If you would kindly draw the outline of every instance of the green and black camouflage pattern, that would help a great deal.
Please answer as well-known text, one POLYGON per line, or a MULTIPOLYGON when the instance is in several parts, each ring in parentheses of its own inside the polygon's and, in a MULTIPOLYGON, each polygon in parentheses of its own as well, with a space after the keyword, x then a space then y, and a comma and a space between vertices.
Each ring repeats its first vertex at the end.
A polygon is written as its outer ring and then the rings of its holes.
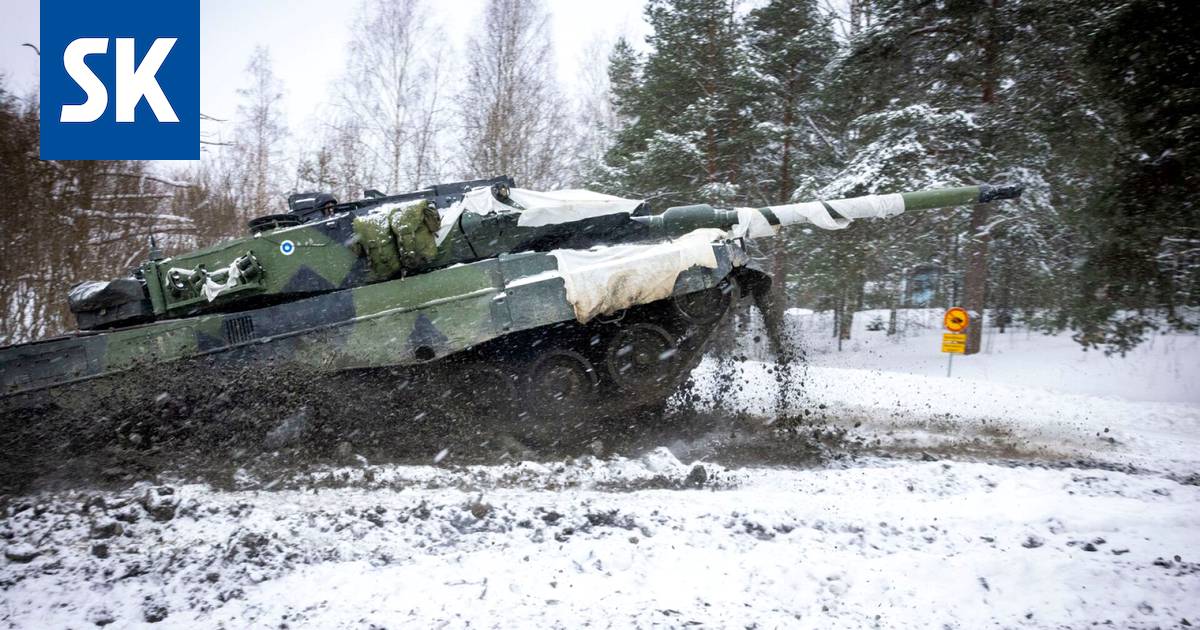
MULTIPOLYGON (((397 206, 395 218, 371 233, 363 226, 380 204, 346 203, 338 214, 301 224, 268 229, 206 249, 142 264, 141 273, 155 321, 121 328, 81 332, 67 336, 0 348, 0 395, 9 395, 115 374, 141 366, 162 365, 167 372, 172 361, 205 356, 294 363, 329 371, 411 365, 440 360, 510 335, 573 322, 576 316, 560 278, 550 273, 559 265, 549 250, 662 239, 700 228, 732 229, 738 222, 738 212, 702 206, 677 207, 657 216, 614 215, 534 228, 519 227, 516 212, 481 216, 464 212, 440 246, 429 249, 431 202, 421 198, 397 206), (395 264, 381 264, 371 248, 397 247, 395 264)), ((717 267, 692 267, 679 275, 674 291, 676 297, 710 291, 738 275, 743 286, 769 284, 769 279, 751 264, 743 239, 731 237, 712 243, 717 267)), ((1015 197, 1021 191, 988 187, 968 187, 902 194, 905 209, 921 209, 1015 197)), ((772 227, 788 225, 790 215, 778 207, 758 210, 772 227)))

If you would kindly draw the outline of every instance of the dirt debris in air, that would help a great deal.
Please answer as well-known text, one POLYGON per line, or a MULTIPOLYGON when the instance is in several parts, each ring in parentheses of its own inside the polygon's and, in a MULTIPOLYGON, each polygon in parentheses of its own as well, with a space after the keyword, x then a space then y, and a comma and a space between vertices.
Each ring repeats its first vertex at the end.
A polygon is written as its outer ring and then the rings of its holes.
MULTIPOLYGON (((758 465, 804 467, 848 464, 861 457, 1056 460, 1048 454, 1028 451, 1000 425, 978 425, 963 439, 964 425, 956 419, 924 422, 918 429, 946 434, 945 442, 908 447, 888 434, 889 423, 905 423, 905 418, 870 418, 805 402, 802 395, 805 367, 802 353, 794 353, 769 370, 778 391, 774 414, 765 419, 725 407, 733 394, 753 381, 741 354, 723 355, 712 382, 701 388, 690 378, 670 401, 669 410, 646 409, 641 416, 582 424, 554 443, 530 443, 511 430, 522 418, 475 420, 437 404, 431 404, 392 373, 371 372, 330 374, 294 365, 213 366, 201 360, 180 363, 170 379, 151 369, 0 401, 0 433, 7 456, 0 464, 0 490, 17 492, 84 485, 120 487, 139 481, 155 481, 163 473, 231 488, 243 470, 265 480, 324 466, 400 463, 448 465, 493 464, 524 460, 551 461, 588 455, 634 457, 662 445, 689 461, 718 461, 727 466, 758 465)), ((154 518, 165 518, 176 508, 170 495, 148 495, 142 498, 154 518)), ((685 485, 702 488, 708 481, 703 467, 693 471, 685 485)))
MULTIPOLYGON (((667 442, 702 443, 711 436, 727 432, 736 440, 746 419, 719 413, 681 411, 664 415, 660 409, 649 409, 640 417, 589 423, 553 443, 532 445, 509 431, 521 418, 471 420, 465 415, 407 387, 408 383, 396 375, 379 371, 329 374, 291 364, 254 364, 239 366, 199 359, 174 363, 169 374, 147 366, 121 375, 0 400, 0 433, 7 456, 0 464, 0 490, 17 491, 94 483, 117 487, 172 471, 218 482, 246 464, 266 462, 298 468, 313 465, 377 462, 427 463, 433 455, 440 464, 500 463, 517 459, 551 460, 582 455, 634 454, 667 442)), ((170 497, 146 497, 158 514, 172 510, 170 497)), ((718 439, 705 452, 719 451, 730 440, 718 439)), ((676 406, 691 409, 685 401, 676 406)))

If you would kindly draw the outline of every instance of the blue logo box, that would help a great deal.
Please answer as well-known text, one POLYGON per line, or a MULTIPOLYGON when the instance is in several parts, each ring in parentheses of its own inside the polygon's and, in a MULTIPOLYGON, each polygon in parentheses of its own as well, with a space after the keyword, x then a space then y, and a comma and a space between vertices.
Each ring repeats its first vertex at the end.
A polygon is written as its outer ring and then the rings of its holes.
POLYGON ((40 157, 44 160, 86 160, 199 159, 199 0, 41 0, 40 112, 41 122, 40 157))

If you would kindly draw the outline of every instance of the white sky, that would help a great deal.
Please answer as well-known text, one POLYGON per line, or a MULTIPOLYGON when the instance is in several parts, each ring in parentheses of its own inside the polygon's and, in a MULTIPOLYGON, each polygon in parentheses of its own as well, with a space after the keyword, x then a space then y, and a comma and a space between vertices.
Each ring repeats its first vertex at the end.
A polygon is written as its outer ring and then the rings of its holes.
MULTIPOLYGON (((201 0, 201 111, 210 116, 228 119, 236 112, 236 90, 243 82, 243 70, 256 44, 269 47, 277 74, 285 86, 285 102, 290 128, 301 131, 314 119, 327 91, 344 66, 349 23, 358 2, 353 0, 201 0)), ((650 30, 642 16, 643 0, 546 0, 552 15, 552 31, 556 44, 559 77, 569 86, 584 64, 607 63, 603 60, 584 59, 584 52, 596 39, 611 40, 622 34, 637 42, 650 30)), ((0 70, 11 90, 22 95, 37 87, 38 60, 31 50, 20 45, 25 42, 39 44, 39 0, 0 0, 0 70)), ((449 44, 461 51, 465 46, 467 32, 482 22, 481 9, 485 0, 429 0, 436 18, 450 35, 449 44)))

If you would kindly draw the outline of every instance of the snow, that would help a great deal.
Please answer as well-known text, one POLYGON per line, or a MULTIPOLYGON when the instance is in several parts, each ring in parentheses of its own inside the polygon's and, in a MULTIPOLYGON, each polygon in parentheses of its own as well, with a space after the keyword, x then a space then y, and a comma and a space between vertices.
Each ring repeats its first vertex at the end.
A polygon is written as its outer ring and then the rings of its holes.
MULTIPOLYGON (((194 223, 193 218, 164 213, 115 212, 104 210, 97 210, 82 208, 75 208, 72 212, 79 216, 112 219, 112 220, 145 219, 162 222, 174 222, 190 224, 194 223)), ((132 197, 140 197, 145 195, 132 195, 132 197)), ((157 198, 162 195, 152 195, 157 198)))
MULTIPOLYGON (((598 624, 827 627, 885 627, 1082 626, 1111 619, 1118 627, 1167 626, 1199 614, 1200 575, 1193 557, 1200 520, 1200 488, 1164 479, 1101 471, 1013 467, 959 462, 906 464, 879 462, 864 466, 822 470, 748 469, 716 489, 599 490, 591 485, 546 491, 547 475, 528 474, 528 465, 508 466, 511 482, 474 487, 464 470, 458 488, 412 480, 390 488, 219 492, 203 486, 183 486, 179 517, 161 524, 144 517, 136 503, 113 509, 130 521, 122 535, 91 541, 108 545, 106 559, 90 553, 88 517, 74 512, 83 497, 48 499, 9 518, 6 526, 19 535, 38 533, 49 551, 28 563, 4 566, 8 622, 17 627, 68 627, 100 614, 132 626, 156 605, 168 612, 160 627, 353 627, 437 624, 536 627, 598 624)), ((687 468, 656 450, 656 456, 624 464, 648 478, 657 464, 676 474, 687 468)), ((596 462, 588 458, 560 465, 563 473, 579 476, 596 462)))
MULTIPOLYGON (((1196 462, 1200 447, 1200 405, 1122 400, 985 381, 855 369, 809 366, 803 375, 803 409, 822 405, 836 420, 830 425, 847 430, 847 439, 857 439, 889 451, 920 451, 938 449, 969 454, 978 440, 1006 457, 1025 458, 1081 459, 1182 475, 1197 472, 1196 462)), ((726 404, 766 419, 775 413, 774 365, 750 360, 738 366, 735 377, 745 383, 726 404)), ((715 361, 707 360, 697 375, 702 387, 717 369, 715 361)))
MULTIPOLYGON (((1200 335, 1172 334, 1154 336, 1124 357, 1108 357, 1095 350, 1085 352, 1068 334, 1046 335, 1026 329, 1012 328, 1002 335, 986 321, 982 354, 974 357, 956 357, 953 367, 954 380, 984 381, 1057 392, 1144 401, 1200 403, 1200 335)), ((895 372, 934 377, 945 377, 947 356, 940 352, 943 310, 898 310, 898 336, 889 338, 885 331, 866 330, 873 322, 886 328, 890 313, 887 309, 855 313, 850 340, 839 353, 832 334, 833 324, 831 313, 794 310, 788 316, 794 333, 801 336, 810 364, 817 366, 895 372)))
POLYGON ((424 464, 305 468, 268 481, 242 470, 228 488, 170 480, 109 490, 85 488, 6 498, 0 532, 8 551, 0 569, 0 619, 12 628, 75 627, 111 622, 117 627, 283 627, 297 628, 670 626, 840 628, 1175 627, 1200 620, 1200 405, 1194 390, 1200 370, 1195 336, 1167 335, 1123 358, 1078 352, 1065 337, 986 329, 985 354, 955 358, 954 377, 946 378, 930 313, 903 313, 897 337, 865 330, 880 313, 859 313, 841 353, 828 338, 828 314, 793 309, 787 315, 809 359, 790 373, 804 388, 784 411, 806 417, 799 429, 841 434, 841 441, 812 456, 776 419, 776 366, 764 360, 705 360, 694 374, 697 391, 717 390, 723 373, 741 380, 711 404, 747 415, 726 427, 621 455, 461 466, 451 443, 424 464), (779 459, 757 464, 732 455, 736 446, 771 447, 779 459))

